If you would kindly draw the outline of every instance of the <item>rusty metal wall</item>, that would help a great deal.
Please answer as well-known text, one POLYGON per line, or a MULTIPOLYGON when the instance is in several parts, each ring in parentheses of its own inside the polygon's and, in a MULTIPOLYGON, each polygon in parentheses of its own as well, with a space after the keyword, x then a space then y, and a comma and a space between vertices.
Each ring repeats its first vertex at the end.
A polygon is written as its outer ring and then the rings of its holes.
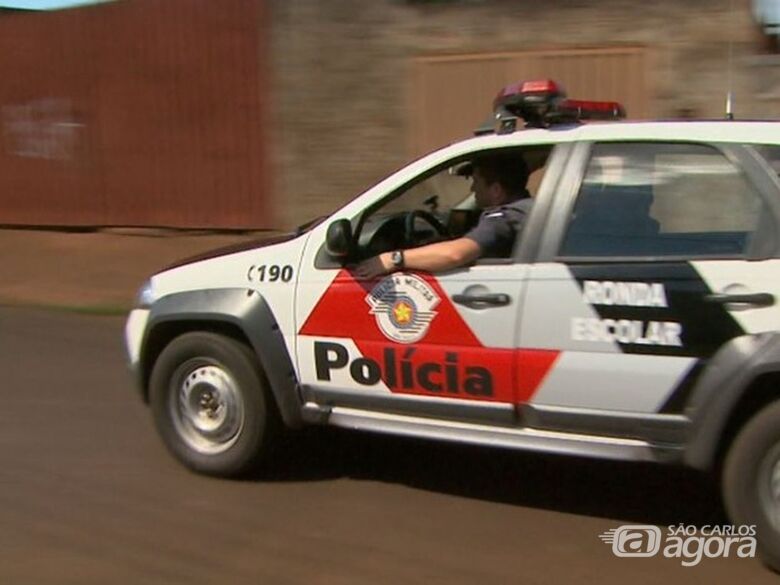
POLYGON ((412 155, 418 155, 467 136, 490 115, 490 105, 501 86, 524 79, 553 79, 562 84, 570 98, 619 101, 626 107, 629 118, 646 118, 654 114, 649 97, 648 61, 650 57, 647 50, 641 47, 612 47, 605 48, 571 49, 496 53, 492 54, 460 55, 415 58, 412 63, 409 102, 410 121, 409 150, 412 155))
POLYGON ((0 224, 55 225, 110 225, 242 228, 272 228, 264 113, 270 91, 267 86, 266 14, 262 0, 123 0, 114 3, 50 13, 0 13, 0 224))

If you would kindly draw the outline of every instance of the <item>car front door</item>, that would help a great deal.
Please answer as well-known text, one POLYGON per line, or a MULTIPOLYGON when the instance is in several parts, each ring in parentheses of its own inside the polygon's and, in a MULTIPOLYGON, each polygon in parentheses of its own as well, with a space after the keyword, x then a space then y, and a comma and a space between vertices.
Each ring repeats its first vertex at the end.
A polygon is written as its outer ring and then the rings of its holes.
MULTIPOLYGON (((328 260, 322 250, 308 254, 313 266, 309 272, 303 267, 299 295, 307 297, 298 314, 301 323, 298 344, 299 374, 307 400, 318 404, 496 424, 513 424, 518 388, 516 347, 517 323, 524 295, 529 265, 514 258, 483 258, 475 265, 436 275, 403 270, 368 282, 357 278, 349 267, 328 260)), ((360 232, 358 246, 369 248, 367 255, 390 249, 398 243, 384 240, 408 221, 410 209, 398 205, 397 193, 391 193, 383 203, 353 219, 360 232)), ((535 177, 532 173, 531 188, 539 199, 550 195, 567 153, 566 148, 547 145, 535 177)), ((453 167, 469 158, 461 156, 432 169, 433 173, 453 167)), ((420 201, 428 202, 429 213, 437 214, 430 204, 432 194, 422 191, 420 201)), ((449 215, 448 224, 459 223, 459 208, 449 215)), ((540 221, 535 204, 527 226, 540 221)), ((412 229, 426 231, 426 219, 412 229)), ((530 150, 518 149, 518 156, 529 156, 530 150)), ((469 180, 457 177, 468 189, 469 180)), ((518 247, 532 245, 523 241, 518 247)), ((400 191, 410 191, 407 184, 400 191)))

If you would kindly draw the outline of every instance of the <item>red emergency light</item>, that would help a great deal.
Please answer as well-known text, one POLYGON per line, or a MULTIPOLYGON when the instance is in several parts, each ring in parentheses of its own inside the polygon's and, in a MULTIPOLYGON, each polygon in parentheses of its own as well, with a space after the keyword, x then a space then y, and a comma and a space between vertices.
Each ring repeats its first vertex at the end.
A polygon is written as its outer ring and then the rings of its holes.
POLYGON ((501 89, 493 102, 495 119, 498 123, 497 133, 507 133, 515 130, 517 119, 523 119, 527 127, 548 127, 553 124, 570 123, 586 120, 613 120, 625 118, 625 111, 622 105, 616 102, 589 101, 568 99, 562 87, 551 79, 517 82, 501 89))
POLYGON ((555 99, 565 97, 565 92, 552 80, 537 80, 535 81, 524 81, 508 85, 501 89, 494 100, 493 106, 495 111, 502 107, 508 108, 506 109, 521 107, 525 104, 543 104, 551 101, 555 99))
POLYGON ((612 101, 596 101, 564 99, 558 105, 557 111, 564 117, 571 117, 575 119, 620 119, 625 118, 625 110, 620 103, 612 101))

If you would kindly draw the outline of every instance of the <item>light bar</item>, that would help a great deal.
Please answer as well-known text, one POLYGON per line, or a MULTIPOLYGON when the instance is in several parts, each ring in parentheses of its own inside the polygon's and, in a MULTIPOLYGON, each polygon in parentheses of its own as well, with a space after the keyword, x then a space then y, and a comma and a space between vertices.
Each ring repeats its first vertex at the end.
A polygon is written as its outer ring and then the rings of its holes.
POLYGON ((495 118, 498 123, 498 133, 505 133, 515 131, 517 119, 523 119, 528 127, 546 127, 556 123, 568 123, 586 120, 613 120, 625 117, 625 111, 622 105, 617 102, 575 100, 567 99, 564 89, 551 79, 517 82, 501 89, 493 102, 495 118))

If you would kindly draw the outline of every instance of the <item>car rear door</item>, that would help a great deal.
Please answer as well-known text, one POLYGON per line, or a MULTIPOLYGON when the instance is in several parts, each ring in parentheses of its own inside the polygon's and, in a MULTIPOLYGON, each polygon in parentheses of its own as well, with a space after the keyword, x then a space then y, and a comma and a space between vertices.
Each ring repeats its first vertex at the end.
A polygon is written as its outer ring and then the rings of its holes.
POLYGON ((537 385, 526 392, 526 413, 535 426, 665 440, 678 431, 687 394, 703 367, 722 345, 741 335, 766 328, 767 315, 775 322, 776 265, 777 185, 748 148, 736 145, 683 142, 580 143, 568 167, 569 185, 561 190, 541 244, 538 262, 529 270, 527 295, 520 322, 518 347, 555 352, 555 357, 537 385))

